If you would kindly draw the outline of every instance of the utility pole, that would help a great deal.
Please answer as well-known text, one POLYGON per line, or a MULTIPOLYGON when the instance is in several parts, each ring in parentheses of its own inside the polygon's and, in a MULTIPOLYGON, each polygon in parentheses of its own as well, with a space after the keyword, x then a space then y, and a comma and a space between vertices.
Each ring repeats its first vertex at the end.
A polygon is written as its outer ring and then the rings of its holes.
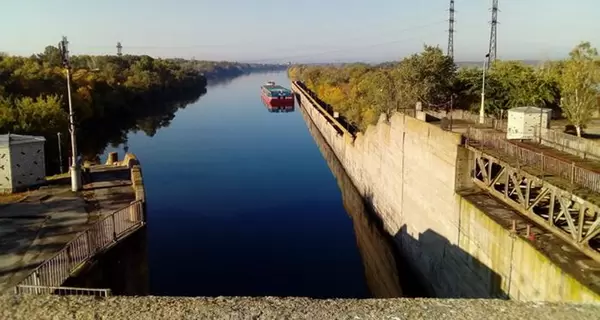
POLYGON ((454 33, 454 25, 455 21, 454 16, 455 12, 454 5, 454 0, 450 0, 449 15, 449 28, 448 30, 449 34, 448 39, 448 43, 447 56, 448 56, 454 60, 454 43, 453 39, 454 33))
POLYGON ((118 57, 122 56, 122 47, 121 42, 118 42, 116 47, 117 49, 117 56, 120 56, 118 57))
MULTIPOLYGON (((497 20, 498 14, 498 0, 493 0, 492 11, 492 15, 490 35, 489 49, 488 52, 490 56, 490 62, 496 61, 497 57, 497 30, 498 18, 497 20)), ((489 63, 488 66, 489 69, 489 63)))
POLYGON ((482 85, 481 98, 481 102, 479 116, 479 123, 484 125, 485 121, 485 93, 486 75, 487 69, 489 65, 489 61, 490 55, 488 52, 485 57, 483 64, 482 77, 482 85))
POLYGON ((78 157, 75 126, 74 121, 74 114, 72 105, 70 80, 71 80, 69 55, 67 38, 63 36, 62 40, 59 44, 59 48, 61 55, 63 65, 66 70, 68 102, 69 108, 69 129, 71 137, 72 159, 70 168, 72 191, 75 192, 80 191, 82 186, 81 177, 81 169, 77 157, 78 157))

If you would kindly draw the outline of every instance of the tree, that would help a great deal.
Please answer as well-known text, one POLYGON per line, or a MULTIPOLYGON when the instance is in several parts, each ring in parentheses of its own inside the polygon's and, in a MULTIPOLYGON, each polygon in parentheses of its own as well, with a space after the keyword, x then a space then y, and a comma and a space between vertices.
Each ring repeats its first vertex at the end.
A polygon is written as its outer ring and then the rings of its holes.
POLYGON ((38 58, 43 62, 48 64, 48 66, 53 67, 57 67, 62 65, 62 60, 60 51, 57 47, 51 46, 47 46, 42 54, 38 54, 38 58))
POLYGON ((561 101, 560 106, 565 116, 576 129, 578 136, 581 136, 583 127, 591 120, 594 112, 598 106, 598 99, 600 79, 600 65, 598 61, 598 51, 588 42, 583 42, 573 49, 569 58, 564 63, 559 81, 561 97, 561 101))
POLYGON ((452 59, 444 54, 440 47, 424 46, 423 52, 416 54, 404 59, 393 69, 392 73, 396 79, 400 89, 398 98, 406 108, 414 105, 417 101, 421 101, 424 105, 435 106, 441 105, 449 101, 456 71, 456 67, 452 59))

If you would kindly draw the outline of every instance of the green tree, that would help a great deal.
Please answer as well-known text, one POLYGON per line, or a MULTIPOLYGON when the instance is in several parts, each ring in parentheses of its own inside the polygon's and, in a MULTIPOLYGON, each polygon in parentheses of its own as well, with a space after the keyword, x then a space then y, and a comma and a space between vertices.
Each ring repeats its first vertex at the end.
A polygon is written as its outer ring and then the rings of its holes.
POLYGON ((56 94, 51 96, 43 96, 35 98, 27 97, 20 98, 14 101, 15 122, 14 123, 14 132, 45 134, 57 132, 66 127, 67 121, 67 113, 62 109, 61 100, 56 94))
POLYGON ((52 67, 58 67, 62 65, 62 60, 60 51, 57 47, 51 46, 47 46, 44 51, 43 53, 37 55, 38 58, 49 66, 52 67))
POLYGON ((445 55, 439 47, 434 47, 425 45, 422 53, 412 55, 402 60, 393 71, 398 84, 398 88, 402 88, 399 92, 399 99, 405 107, 412 107, 417 101, 421 101, 426 106, 437 106, 445 103, 449 101, 456 71, 456 66, 451 58, 445 55))
POLYGON ((592 118, 594 112, 598 107, 598 99, 600 79, 600 65, 598 61, 598 51, 587 41, 576 46, 570 54, 570 58, 566 60, 563 66, 559 82, 560 86, 561 100, 560 106, 565 116, 576 129, 578 137, 582 135, 582 128, 586 126, 592 118))

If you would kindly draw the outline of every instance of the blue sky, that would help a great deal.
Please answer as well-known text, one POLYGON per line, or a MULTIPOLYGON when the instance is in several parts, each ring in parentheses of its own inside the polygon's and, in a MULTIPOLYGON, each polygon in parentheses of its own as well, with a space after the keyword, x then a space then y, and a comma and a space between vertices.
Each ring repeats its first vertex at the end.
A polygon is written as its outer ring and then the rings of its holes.
MULTIPOLYGON (((236 60, 262 62, 281 61, 307 62, 324 61, 373 61, 394 60, 420 50, 424 43, 441 46, 445 51, 447 46, 448 0, 188 0, 3 0, 0 15, 0 51, 23 55, 42 51, 46 45, 57 43, 63 34, 69 37, 71 53, 113 54, 118 40, 122 42, 125 53, 140 54, 162 57, 178 57, 215 60, 236 60)), ((560 58, 583 39, 590 42, 600 48, 600 34, 597 19, 600 15, 600 0, 499 0, 498 55, 500 59, 537 59, 560 58)), ((456 17, 455 52, 456 60, 480 60, 487 50, 488 43, 491 0, 456 0, 456 17)))

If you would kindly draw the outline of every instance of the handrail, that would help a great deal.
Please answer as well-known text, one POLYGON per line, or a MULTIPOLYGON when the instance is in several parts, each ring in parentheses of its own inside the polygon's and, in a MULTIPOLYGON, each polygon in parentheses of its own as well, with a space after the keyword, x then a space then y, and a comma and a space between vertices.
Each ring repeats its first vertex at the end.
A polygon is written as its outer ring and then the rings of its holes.
POLYGON ((593 158, 591 159, 596 159, 600 158, 600 143, 596 141, 558 131, 553 129, 542 128, 534 127, 534 136, 537 141, 544 144, 544 142, 548 145, 563 151, 580 157, 584 159, 593 158))
POLYGON ((68 295, 89 296, 93 296, 106 297, 111 296, 111 290, 102 288, 90 288, 68 287, 37 286, 27 285, 16 285, 14 292, 16 294, 49 294, 68 295))
POLYGON ((315 107, 330 121, 334 123, 342 132, 342 133, 354 138, 356 136, 350 132, 350 131, 328 112, 323 107, 319 102, 315 100, 309 92, 304 87, 301 82, 297 81, 292 81, 292 87, 299 91, 307 98, 308 98, 311 103, 315 107))
POLYGON ((74 271, 89 259, 101 251, 115 243, 124 235, 129 233, 132 230, 144 224, 142 201, 134 201, 127 207, 120 209, 108 215, 95 223, 89 228, 81 232, 73 239, 65 245, 65 247, 37 267, 25 278, 17 285, 36 286, 59 287, 71 274, 74 271))
POLYGON ((466 131, 467 143, 475 147, 496 149, 515 159, 522 165, 535 166, 544 173, 549 173, 565 179, 576 185, 587 188, 596 192, 600 192, 600 173, 579 166, 574 162, 568 162, 553 156, 546 155, 542 152, 538 152, 525 148, 519 146, 506 140, 503 133, 495 131, 483 130, 478 128, 470 127, 466 131))

